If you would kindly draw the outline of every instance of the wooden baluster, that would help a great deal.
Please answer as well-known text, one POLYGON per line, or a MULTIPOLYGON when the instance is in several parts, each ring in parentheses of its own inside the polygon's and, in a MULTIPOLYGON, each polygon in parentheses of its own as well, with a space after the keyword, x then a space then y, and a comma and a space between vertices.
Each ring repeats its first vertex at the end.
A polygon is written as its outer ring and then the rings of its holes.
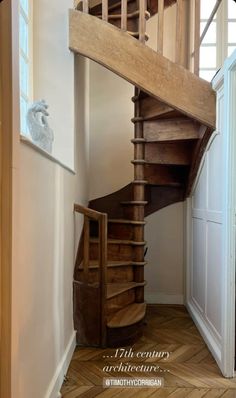
POLYGON ((200 0, 195 0, 195 5, 194 24, 194 73, 197 75, 199 75, 199 71, 200 51, 200 0))
POLYGON ((102 0, 102 18, 104 21, 108 21, 108 0, 102 0))
POLYGON ((163 53, 163 42, 164 24, 164 0, 158 0, 158 30, 157 45, 157 49, 162 55, 163 53))
POLYGON ((184 38, 185 31, 184 10, 184 5, 183 0, 177 0, 177 4, 176 25, 176 40, 175 57, 175 61, 179 64, 185 66, 185 36, 184 38))
POLYGON ((89 259, 90 241, 90 221, 88 217, 86 216, 84 216, 84 253, 83 264, 84 278, 84 282, 87 283, 88 283, 89 265, 89 259))
POLYGON ((127 31, 127 0, 122 0, 121 5, 121 29, 125 31, 127 31))
POLYGON ((89 0, 83 0, 83 12, 87 14, 89 13, 89 0))
POLYGON ((145 13, 146 9, 146 0, 139 0, 139 41, 142 41, 140 42, 145 43, 145 39, 146 23, 145 13))
POLYGON ((107 280, 107 215, 103 213, 99 221, 99 266, 100 276, 101 310, 101 345, 104 346, 106 345, 106 312, 107 280))

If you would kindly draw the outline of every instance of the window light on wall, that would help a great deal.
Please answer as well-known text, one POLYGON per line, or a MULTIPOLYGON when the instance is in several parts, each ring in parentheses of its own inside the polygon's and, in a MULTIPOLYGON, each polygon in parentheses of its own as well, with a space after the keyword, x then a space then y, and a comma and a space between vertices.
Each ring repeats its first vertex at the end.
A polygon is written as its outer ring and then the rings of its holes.
POLYGON ((28 136, 29 134, 27 126, 26 119, 27 111, 29 106, 31 94, 30 70, 31 66, 30 41, 30 7, 29 0, 20 0, 19 11, 19 41, 20 55, 19 53, 20 61, 20 124, 21 134, 28 136))
MULTIPOLYGON (((226 57, 230 55, 236 47, 236 3, 232 0, 223 0, 219 9, 211 24, 209 29, 204 39, 200 48, 200 66, 199 75, 206 80, 210 81, 219 68, 221 68, 226 57)), ((201 0, 201 35, 202 33, 217 0, 209 0, 207 1, 201 0)))

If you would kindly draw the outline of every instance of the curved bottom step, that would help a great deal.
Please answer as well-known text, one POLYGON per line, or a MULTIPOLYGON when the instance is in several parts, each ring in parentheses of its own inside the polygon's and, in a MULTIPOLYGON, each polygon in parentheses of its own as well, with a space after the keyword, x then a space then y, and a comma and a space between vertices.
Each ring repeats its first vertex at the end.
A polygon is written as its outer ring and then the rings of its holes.
POLYGON ((143 334, 144 321, 142 320, 130 326, 129 326, 117 328, 111 328, 107 327, 107 347, 115 348, 120 347, 128 346, 129 345, 133 345, 143 334))
POLYGON ((109 328, 121 328, 130 326, 136 324, 136 323, 141 321, 145 316, 146 312, 146 303, 133 303, 123 308, 114 314, 108 319, 107 326, 109 328))

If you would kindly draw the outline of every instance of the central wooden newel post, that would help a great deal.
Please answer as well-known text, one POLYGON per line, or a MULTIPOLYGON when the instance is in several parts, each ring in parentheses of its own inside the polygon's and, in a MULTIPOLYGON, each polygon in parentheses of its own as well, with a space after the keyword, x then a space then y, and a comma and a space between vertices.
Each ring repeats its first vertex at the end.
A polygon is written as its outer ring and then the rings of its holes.
MULTIPOLYGON (((136 264, 134 272, 134 280, 139 283, 144 281, 144 267, 145 263, 144 258, 145 243, 144 236, 144 228, 145 224, 144 219, 144 208, 147 203, 145 200, 145 184, 148 182, 144 180, 145 154, 145 141, 143 133, 143 119, 140 110, 139 98, 142 92, 136 87, 134 96, 132 99, 134 103, 134 117, 132 120, 134 124, 134 138, 132 142, 134 145, 134 158, 132 162, 134 166, 133 197, 133 220, 138 223, 134 227, 134 241, 138 243, 134 248, 134 263, 136 264)), ((139 0, 139 41, 145 44, 146 36, 146 20, 145 16, 146 10, 146 0, 139 0)), ((144 286, 136 288, 136 302, 140 303, 144 301, 144 286)))

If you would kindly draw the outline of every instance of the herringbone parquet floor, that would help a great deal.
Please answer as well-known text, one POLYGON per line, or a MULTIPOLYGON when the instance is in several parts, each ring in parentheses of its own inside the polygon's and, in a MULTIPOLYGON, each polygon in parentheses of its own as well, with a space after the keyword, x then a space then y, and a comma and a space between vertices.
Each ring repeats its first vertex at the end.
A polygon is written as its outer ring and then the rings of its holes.
POLYGON ((72 359, 65 382, 62 388, 62 398, 91 398, 96 397, 103 398, 130 398, 138 398, 153 397, 164 398, 168 397, 173 398, 236 398, 236 379, 227 379, 223 378, 216 364, 184 306, 157 306, 149 306, 147 316, 147 324, 144 329, 144 335, 137 343, 132 346, 134 357, 114 358, 115 349, 105 349, 77 348, 72 359), (158 388, 112 388, 104 389, 102 383, 103 377, 155 377, 164 377, 164 387, 158 388), (109 369, 103 370, 104 366, 117 365, 122 362, 126 364, 139 365, 151 365, 156 366, 156 370, 147 372, 116 372, 109 369), (156 355, 152 358, 146 357, 137 359, 137 353, 146 353, 138 355, 148 356, 147 352, 156 355), (168 358, 165 352, 171 353, 168 358))

